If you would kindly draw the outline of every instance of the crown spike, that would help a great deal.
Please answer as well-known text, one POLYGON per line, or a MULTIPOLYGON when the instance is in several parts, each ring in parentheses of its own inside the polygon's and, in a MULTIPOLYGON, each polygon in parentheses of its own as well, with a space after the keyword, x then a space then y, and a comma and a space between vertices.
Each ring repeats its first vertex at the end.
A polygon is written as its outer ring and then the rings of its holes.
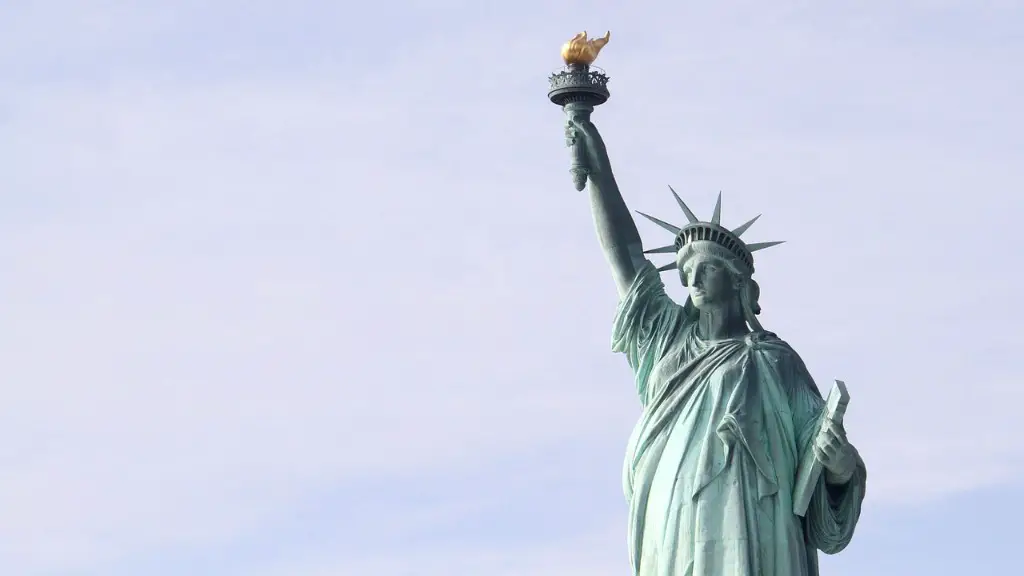
POLYGON ((673 262, 669 264, 667 264, 657 268, 658 273, 659 272, 663 272, 678 268, 677 262, 673 262))
POLYGON ((668 186, 678 204, 684 213, 689 223, 693 224, 699 222, 699 220, 670 185, 668 186))
POLYGON ((752 225, 759 219, 761 215, 759 214, 747 222, 736 228, 732 230, 732 233, 738 237, 740 237, 752 225))
POLYGON ((711 220, 712 224, 720 225, 721 215, 721 204, 722 196, 720 190, 711 220))
POLYGON ((753 243, 745 245, 750 252, 754 252, 768 248, 784 243, 786 241, 772 241, 770 242, 753 243))
POLYGON ((675 245, 669 245, 644 251, 643 254, 652 254, 675 253, 676 251, 675 245))
POLYGON ((670 232, 674 234, 678 234, 681 229, 675 226, 654 217, 639 211, 636 212, 661 227, 670 232))

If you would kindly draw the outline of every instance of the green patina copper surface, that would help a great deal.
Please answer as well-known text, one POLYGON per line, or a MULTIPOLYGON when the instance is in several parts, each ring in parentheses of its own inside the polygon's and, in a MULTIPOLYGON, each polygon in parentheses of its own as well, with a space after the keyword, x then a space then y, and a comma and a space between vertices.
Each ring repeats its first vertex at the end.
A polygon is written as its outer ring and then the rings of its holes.
POLYGON ((674 235, 674 242, 645 252, 634 221, 620 193, 603 140, 590 118, 595 106, 607 100, 607 75, 598 77, 599 91, 586 66, 577 66, 561 76, 552 76, 551 100, 565 109, 567 143, 572 149, 571 171, 578 190, 588 184, 591 212, 620 297, 612 331, 612 350, 624 354, 635 375, 635 389, 643 410, 628 445, 623 471, 624 492, 629 503, 628 542, 633 573, 638 576, 809 576, 818 574, 818 552, 838 553, 850 542, 859 518, 866 485, 866 466, 847 436, 841 420, 846 401, 844 385, 829 408, 796 350, 759 324, 759 288, 754 278, 754 253, 779 242, 748 243, 741 239, 754 220, 730 229, 722 224, 721 195, 710 219, 700 220, 673 190, 687 223, 679 226, 643 215, 674 235), (681 305, 666 295, 660 271, 671 271, 689 292, 681 305), (675 258, 659 268, 648 260, 648 254, 668 254, 675 258), (579 82, 581 89, 574 93, 567 80, 579 82))

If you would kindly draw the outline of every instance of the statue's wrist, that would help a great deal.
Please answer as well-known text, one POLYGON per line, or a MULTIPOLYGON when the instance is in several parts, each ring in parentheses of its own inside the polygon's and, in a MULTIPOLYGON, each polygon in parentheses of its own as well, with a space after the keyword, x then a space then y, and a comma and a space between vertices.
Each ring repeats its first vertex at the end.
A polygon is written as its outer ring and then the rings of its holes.
POLYGON ((851 446, 851 450, 848 454, 846 462, 842 472, 838 473, 826 468, 824 474, 826 483, 835 486, 839 486, 847 484, 854 476, 857 468, 858 456, 855 449, 851 446))
POLYGON ((853 477, 855 469, 851 469, 849 473, 840 475, 826 469, 825 474, 825 481, 828 485, 835 486, 842 486, 847 484, 853 477))

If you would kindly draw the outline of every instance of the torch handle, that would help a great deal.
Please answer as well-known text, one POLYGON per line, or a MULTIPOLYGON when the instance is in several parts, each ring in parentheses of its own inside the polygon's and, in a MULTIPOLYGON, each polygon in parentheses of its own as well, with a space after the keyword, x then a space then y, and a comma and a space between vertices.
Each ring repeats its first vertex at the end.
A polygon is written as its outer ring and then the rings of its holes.
POLYGON ((588 120, 594 106, 582 103, 569 103, 562 106, 567 118, 567 145, 570 149, 570 171, 576 191, 583 191, 589 174, 585 145, 580 139, 573 126, 572 121, 578 119, 588 120))

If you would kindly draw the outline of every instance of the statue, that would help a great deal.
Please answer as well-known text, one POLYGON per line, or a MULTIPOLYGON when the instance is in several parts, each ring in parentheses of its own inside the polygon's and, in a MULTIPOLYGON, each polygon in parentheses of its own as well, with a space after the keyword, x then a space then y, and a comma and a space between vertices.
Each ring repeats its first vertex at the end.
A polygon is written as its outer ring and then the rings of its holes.
POLYGON ((624 354, 633 371, 642 414, 629 441, 623 470, 624 491, 629 504, 628 543, 634 576, 817 576, 819 552, 837 554, 851 542, 865 493, 867 468, 843 429, 842 416, 849 397, 839 381, 826 403, 800 357, 788 344, 759 324, 759 287, 754 278, 754 253, 781 242, 747 243, 741 239, 757 218, 731 229, 722 226, 721 194, 709 220, 698 219, 676 192, 669 187, 688 223, 680 227, 645 214, 640 214, 674 235, 674 243, 644 251, 637 227, 619 191, 602 137, 590 119, 594 107, 608 100, 607 75, 590 67, 609 37, 589 41, 583 33, 572 39, 562 51, 567 68, 551 77, 550 99, 565 110, 567 143, 572 149, 571 174, 579 191, 589 181, 590 204, 600 243, 609 262, 620 300, 612 329, 612 349, 624 354), (674 271, 689 294, 680 306, 667 296, 659 272, 674 271), (650 254, 674 254, 671 263, 657 268, 646 258, 650 254))

